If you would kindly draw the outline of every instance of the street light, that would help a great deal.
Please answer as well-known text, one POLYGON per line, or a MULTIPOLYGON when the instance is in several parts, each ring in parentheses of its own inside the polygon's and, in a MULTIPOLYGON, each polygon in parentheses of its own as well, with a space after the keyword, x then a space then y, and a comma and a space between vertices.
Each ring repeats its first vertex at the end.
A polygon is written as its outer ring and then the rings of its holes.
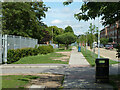
POLYGON ((100 37, 99 24, 99 16, 98 19, 98 58, 100 58, 100 50, 99 45, 100 47, 100 37))

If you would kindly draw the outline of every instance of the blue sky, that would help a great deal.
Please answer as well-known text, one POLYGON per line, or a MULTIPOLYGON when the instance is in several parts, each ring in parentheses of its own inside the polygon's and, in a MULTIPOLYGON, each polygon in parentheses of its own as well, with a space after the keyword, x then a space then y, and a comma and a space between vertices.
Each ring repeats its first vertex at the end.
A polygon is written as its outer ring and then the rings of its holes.
MULTIPOLYGON (((78 20, 74 18, 74 14, 78 13, 80 11, 80 7, 81 7, 83 2, 74 2, 71 4, 67 6, 65 6, 64 7, 63 2, 44 2, 44 3, 47 7, 51 7, 50 8, 48 11, 47 13, 46 11, 46 18, 43 19, 43 22, 49 26, 56 26, 60 28, 64 28, 63 29, 69 25, 70 26, 73 28, 75 34, 77 35, 85 33, 89 28, 90 23, 92 23, 96 25, 97 27, 98 25, 98 18, 95 20, 90 20, 87 22, 86 22, 82 20, 83 21, 78 21, 78 20)), ((99 22, 99 29, 101 30, 103 27, 99 22)))

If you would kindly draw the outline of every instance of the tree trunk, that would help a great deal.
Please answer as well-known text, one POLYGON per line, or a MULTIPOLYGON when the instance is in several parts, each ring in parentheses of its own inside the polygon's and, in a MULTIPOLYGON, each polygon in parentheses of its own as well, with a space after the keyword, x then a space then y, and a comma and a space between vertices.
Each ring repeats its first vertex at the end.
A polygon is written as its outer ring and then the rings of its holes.
POLYGON ((58 49, 59 47, 59 42, 58 44, 58 49))
POLYGON ((65 46, 65 51, 67 48, 66 47, 66 43, 65 46))
POLYGON ((69 49, 68 48, 68 44, 65 45, 65 50, 69 49))
POLYGON ((69 49, 69 45, 67 45, 67 49, 69 49))

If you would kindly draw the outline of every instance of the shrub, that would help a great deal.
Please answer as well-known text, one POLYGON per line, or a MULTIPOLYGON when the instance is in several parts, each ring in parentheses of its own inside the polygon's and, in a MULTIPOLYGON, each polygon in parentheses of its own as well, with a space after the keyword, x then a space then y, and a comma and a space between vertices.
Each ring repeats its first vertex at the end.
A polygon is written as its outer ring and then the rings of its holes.
POLYGON ((28 56, 34 56, 40 54, 45 54, 50 53, 54 51, 53 47, 50 45, 48 46, 40 46, 37 48, 38 47, 32 48, 27 48, 17 49, 13 50, 15 49, 8 50, 7 55, 7 63, 9 64, 17 61, 21 59, 19 58, 22 58, 28 56))
POLYGON ((54 51, 53 46, 49 45, 50 46, 39 46, 38 48, 38 52, 41 54, 45 54, 50 53, 54 51))
POLYGON ((45 46, 40 46, 38 47, 39 53, 40 54, 47 54, 47 47, 45 46))

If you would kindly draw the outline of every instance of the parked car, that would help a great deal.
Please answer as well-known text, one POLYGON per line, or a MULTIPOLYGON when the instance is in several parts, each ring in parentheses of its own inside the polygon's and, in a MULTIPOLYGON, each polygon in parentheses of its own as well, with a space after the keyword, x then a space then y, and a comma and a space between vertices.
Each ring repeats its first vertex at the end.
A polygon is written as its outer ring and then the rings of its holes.
POLYGON ((106 45, 105 44, 105 49, 113 49, 113 45, 108 45, 110 44, 106 45))
POLYGON ((102 44, 101 43, 99 47, 102 48, 105 46, 102 44))

